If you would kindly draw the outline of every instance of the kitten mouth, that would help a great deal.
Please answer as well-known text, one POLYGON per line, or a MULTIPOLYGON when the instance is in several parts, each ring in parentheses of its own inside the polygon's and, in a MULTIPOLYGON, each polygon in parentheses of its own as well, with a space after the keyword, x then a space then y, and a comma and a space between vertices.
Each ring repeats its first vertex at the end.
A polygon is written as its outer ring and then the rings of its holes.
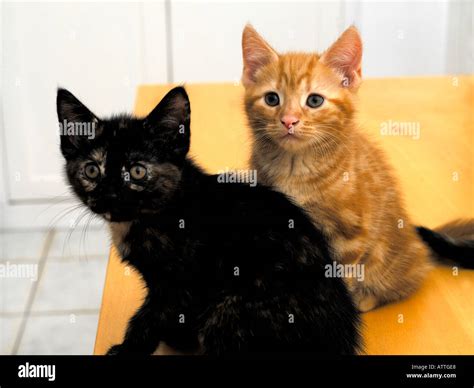
POLYGON ((111 222, 112 222, 114 217, 113 216, 110 212, 107 212, 103 213, 98 214, 106 220, 106 221, 111 222))
POLYGON ((128 214, 111 212, 104 212, 106 213, 101 213, 100 216, 104 218, 106 221, 110 222, 114 222, 129 221, 134 219, 135 218, 132 214, 128 214))
POLYGON ((281 136, 280 140, 285 141, 295 141, 300 140, 300 137, 293 132, 289 132, 281 136))

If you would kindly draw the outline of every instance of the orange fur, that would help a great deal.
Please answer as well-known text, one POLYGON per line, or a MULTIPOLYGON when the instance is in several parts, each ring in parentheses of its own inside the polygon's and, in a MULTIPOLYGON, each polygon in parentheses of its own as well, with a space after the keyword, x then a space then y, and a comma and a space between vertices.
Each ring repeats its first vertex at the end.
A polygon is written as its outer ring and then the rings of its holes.
POLYGON ((364 264, 365 278, 361 283, 353 278, 345 279, 360 309, 365 312, 379 305, 406 297, 419 287, 431 265, 428 250, 418 236, 404 208, 397 181, 382 151, 357 128, 354 118, 357 103, 356 93, 360 84, 362 45, 357 29, 350 27, 324 54, 308 53, 276 53, 251 26, 247 26, 243 34, 245 105, 247 115, 254 139, 251 160, 252 167, 258 170, 259 182, 276 188, 291 197, 308 211, 315 224, 326 232, 338 260, 345 264, 364 264), (282 117, 289 114, 294 115, 300 120, 290 137, 281 121, 282 117), (311 92, 324 96, 324 102, 318 109, 305 105, 306 99, 311 92), (267 106, 264 97, 267 92, 277 92, 281 100, 278 106, 267 106))

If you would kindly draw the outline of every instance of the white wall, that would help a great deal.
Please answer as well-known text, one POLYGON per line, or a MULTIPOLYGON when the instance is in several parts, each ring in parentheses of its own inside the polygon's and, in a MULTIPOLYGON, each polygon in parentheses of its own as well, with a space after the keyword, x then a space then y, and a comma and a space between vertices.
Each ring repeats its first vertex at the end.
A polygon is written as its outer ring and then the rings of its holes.
POLYGON ((324 49, 343 30, 342 9, 342 1, 336 1, 331 3, 303 2, 232 2, 212 3, 172 1, 173 62, 174 66, 173 79, 178 82, 206 82, 239 81, 242 69, 241 46, 241 36, 244 25, 249 22, 264 36, 275 49, 284 51, 289 50, 300 50, 311 51, 324 49))
MULTIPOLYGON (((28 3, 0 3, 0 20, 2 64, 1 70, 0 145, 4 177, 0 177, 0 227, 46 226, 53 216, 70 205, 47 207, 61 198, 70 198, 61 173, 62 161, 59 153, 55 107, 55 90, 58 85, 68 88, 99 115, 132 109, 137 84, 145 83, 186 82, 238 82, 241 74, 241 32, 245 23, 251 22, 277 50, 323 51, 352 22, 360 29, 364 42, 363 75, 369 77, 436 75, 472 71, 472 2, 417 2, 291 1, 202 1, 163 0, 151 2, 28 3)), ((70 218, 57 224, 70 223, 70 218)))
POLYGON ((329 1, 288 1, 284 2, 266 1, 226 1, 218 2, 173 0, 172 5, 172 44, 173 80, 179 82, 214 82, 240 80, 242 66, 240 49, 242 26, 249 21, 279 51, 322 51, 330 45, 344 29, 353 23, 360 29, 364 43, 363 73, 365 77, 387 77, 433 75, 472 72, 472 1, 329 1))
POLYGON ((448 3, 444 2, 416 3, 417 2, 379 3, 372 2, 360 4, 360 12, 356 21, 361 30, 364 44, 363 74, 368 77, 437 75, 446 73, 446 57, 448 41, 447 29, 448 3))

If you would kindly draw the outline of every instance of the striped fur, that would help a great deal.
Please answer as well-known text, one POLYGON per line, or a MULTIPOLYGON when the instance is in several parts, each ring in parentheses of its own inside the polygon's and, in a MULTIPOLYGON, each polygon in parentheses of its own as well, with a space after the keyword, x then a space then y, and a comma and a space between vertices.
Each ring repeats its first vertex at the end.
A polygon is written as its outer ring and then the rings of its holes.
POLYGON ((312 53, 276 53, 251 26, 247 26, 243 33, 245 108, 254 139, 250 165, 258 171, 259 183, 272 186, 291 197, 307 210, 315 224, 324 230, 339 261, 345 264, 364 264, 365 278, 361 283, 353 278, 345 279, 360 310, 367 311, 380 305, 406 297, 419 287, 431 266, 429 251, 418 235, 405 210, 396 178, 382 151, 358 128, 354 118, 357 104, 357 90, 360 85, 362 44, 357 30, 351 26, 323 55, 312 53), (300 120, 294 129, 294 136, 284 136, 286 128, 279 122, 284 114, 296 115, 300 120), (304 105, 309 93, 318 93, 325 98, 323 105, 315 109, 304 105), (264 95, 271 90, 280 95, 280 105, 273 107, 265 104, 264 95))

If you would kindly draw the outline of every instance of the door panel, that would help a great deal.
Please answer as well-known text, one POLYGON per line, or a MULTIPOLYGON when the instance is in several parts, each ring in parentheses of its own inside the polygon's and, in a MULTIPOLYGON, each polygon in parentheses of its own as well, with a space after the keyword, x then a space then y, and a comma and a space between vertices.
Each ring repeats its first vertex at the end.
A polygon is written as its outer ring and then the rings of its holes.
POLYGON ((3 96, 3 122, 8 192, 8 200, 13 202, 50 200, 67 195, 62 172, 63 163, 60 154, 55 102, 56 87, 61 86, 70 90, 99 116, 133 108, 136 86, 143 82, 166 83, 166 47, 164 2, 151 4, 129 3, 72 3, 32 3, 26 4, 4 3, 2 35, 9 38, 3 40, 2 92, 3 96), (161 53, 159 58, 155 52, 161 53))

